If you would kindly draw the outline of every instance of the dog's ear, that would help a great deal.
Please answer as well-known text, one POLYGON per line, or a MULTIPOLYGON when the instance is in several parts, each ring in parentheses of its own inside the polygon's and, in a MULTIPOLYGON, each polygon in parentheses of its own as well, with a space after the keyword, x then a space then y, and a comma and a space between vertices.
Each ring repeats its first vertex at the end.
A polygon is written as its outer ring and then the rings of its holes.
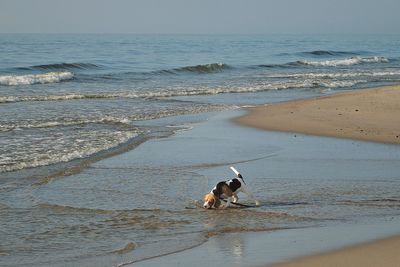
POLYGON ((215 202, 214 206, 215 208, 219 208, 221 204, 221 202, 216 196, 215 198, 215 202))
POLYGON ((213 194, 209 193, 205 195, 204 198, 204 202, 210 203, 211 206, 215 205, 213 204, 216 203, 216 198, 213 194))
POLYGON ((210 193, 208 193, 204 195, 203 200, 206 201, 210 198, 210 193))

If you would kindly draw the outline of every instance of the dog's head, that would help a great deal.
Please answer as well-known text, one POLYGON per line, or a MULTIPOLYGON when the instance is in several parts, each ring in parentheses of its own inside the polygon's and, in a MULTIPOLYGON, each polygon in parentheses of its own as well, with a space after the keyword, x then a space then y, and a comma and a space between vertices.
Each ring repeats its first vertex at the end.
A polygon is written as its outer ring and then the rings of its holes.
POLYGON ((209 193, 204 196, 204 202, 203 207, 207 209, 210 209, 214 207, 214 208, 218 208, 220 204, 220 200, 213 194, 211 193, 209 193))

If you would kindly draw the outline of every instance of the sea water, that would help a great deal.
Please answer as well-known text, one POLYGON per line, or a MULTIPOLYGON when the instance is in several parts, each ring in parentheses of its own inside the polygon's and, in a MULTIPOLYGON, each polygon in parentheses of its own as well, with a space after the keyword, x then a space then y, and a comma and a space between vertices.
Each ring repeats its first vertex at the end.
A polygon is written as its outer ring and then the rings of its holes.
MULTIPOLYGON (((207 118, 208 114, 244 106, 329 94, 340 91, 400 83, 400 36, 379 35, 84 35, 1 34, 0 39, 0 216, 1 227, 0 265, 19 266, 91 265, 96 257, 96 265, 116 265, 185 249, 203 242, 210 236, 225 232, 280 229, 313 225, 326 217, 325 212, 307 205, 315 200, 311 197, 326 192, 308 185, 319 185, 318 178, 302 177, 294 188, 304 188, 297 196, 288 185, 292 181, 279 178, 272 181, 276 192, 285 189, 268 203, 279 207, 277 211, 268 209, 228 212, 229 221, 240 221, 243 217, 252 218, 237 224, 221 226, 226 220, 192 209, 186 193, 190 188, 200 188, 204 191, 212 187, 196 169, 216 167, 195 153, 179 160, 169 155, 168 169, 155 157, 164 150, 162 142, 152 143, 153 155, 136 147, 146 141, 169 136, 182 130, 190 131, 191 125, 207 118), (139 164, 128 163, 117 170, 91 167, 94 162, 132 150, 139 156, 146 156, 146 161, 139 164), (186 168, 180 165, 187 160, 186 168), (184 203, 176 206, 173 202, 184 203)), ((375 195, 365 198, 368 187, 363 187, 358 199, 339 198, 340 204, 363 210, 367 207, 381 207, 384 215, 395 213, 399 206, 399 198, 393 191, 385 199, 375 195)), ((261 158, 273 155, 277 150, 272 146, 258 155, 256 146, 251 152, 226 154, 226 163, 246 159, 253 153, 261 158)), ((389 175, 388 183, 377 188, 390 191, 393 177, 389 175)), ((226 141, 209 140, 215 148, 226 141)), ((342 183, 334 183, 333 188, 341 192, 342 183)), ((336 219, 345 219, 348 214, 341 213, 336 219)))
POLYGON ((2 149, 0 160, 0 172, 4 172, 68 161, 90 155, 119 145, 148 130, 138 127, 134 122, 172 116, 224 109, 239 105, 269 102, 267 91, 293 92, 294 98, 304 92, 318 93, 396 83, 400 78, 398 36, 282 36, 148 35, 2 35, 0 40, 0 141, 2 149))

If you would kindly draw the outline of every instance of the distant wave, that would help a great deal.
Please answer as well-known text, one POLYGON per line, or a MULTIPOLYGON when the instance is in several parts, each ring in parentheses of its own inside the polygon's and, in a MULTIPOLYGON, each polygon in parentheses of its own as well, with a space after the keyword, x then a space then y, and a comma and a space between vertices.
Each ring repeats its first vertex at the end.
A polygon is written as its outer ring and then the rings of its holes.
POLYGON ((290 62, 281 64, 262 64, 251 67, 254 68, 294 68, 308 66, 320 66, 327 67, 344 66, 348 66, 360 64, 386 63, 390 62, 389 58, 376 56, 372 57, 364 57, 356 56, 354 57, 338 59, 316 61, 310 60, 299 60, 294 62, 290 62))
POLYGON ((259 65, 253 66, 250 68, 284 68, 290 68, 297 67, 300 65, 296 62, 288 62, 290 63, 278 64, 261 64, 259 65))
POLYGON ((153 72, 151 73, 162 74, 178 74, 184 72, 186 72, 200 74, 214 73, 221 72, 224 70, 231 68, 229 65, 222 63, 212 63, 210 64, 197 65, 191 66, 187 66, 178 68, 161 70, 153 72))
POLYGON ((359 53, 348 51, 341 51, 323 50, 316 50, 314 51, 302 52, 302 54, 318 56, 340 56, 351 55, 355 56, 360 54, 359 53))
POLYGON ((365 63, 386 63, 390 60, 384 57, 360 57, 356 56, 358 57, 353 57, 349 58, 332 60, 318 61, 299 60, 299 61, 295 62, 300 65, 319 66, 347 66, 365 63))
POLYGON ((64 70, 83 69, 92 69, 101 68, 98 65, 90 63, 55 63, 57 64, 52 64, 36 65, 28 67, 22 67, 16 69, 23 70, 64 70))
POLYGON ((70 80, 74 78, 74 73, 67 71, 62 72, 51 72, 40 74, 15 75, 4 75, 0 76, 0 85, 9 86, 24 85, 39 84, 52 83, 56 83, 67 80, 70 80))
POLYGON ((188 66, 176 69, 173 70, 178 71, 182 71, 200 73, 208 73, 219 72, 225 69, 227 69, 230 67, 226 64, 222 63, 214 63, 210 64, 200 65, 192 66, 188 66))

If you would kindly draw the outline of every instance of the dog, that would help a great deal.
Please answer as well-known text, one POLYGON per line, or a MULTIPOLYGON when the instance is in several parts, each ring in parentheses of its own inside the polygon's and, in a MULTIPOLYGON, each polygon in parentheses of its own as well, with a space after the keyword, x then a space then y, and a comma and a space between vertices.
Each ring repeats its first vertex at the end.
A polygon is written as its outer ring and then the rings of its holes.
POLYGON ((239 199, 237 195, 240 192, 247 194, 249 198, 255 202, 256 206, 259 206, 259 202, 255 199, 253 195, 248 189, 241 174, 233 167, 229 167, 236 173, 237 177, 227 181, 223 181, 218 183, 209 193, 204 196, 204 202, 203 207, 207 209, 217 208, 226 208, 230 206, 231 202, 236 203, 239 199), (226 199, 227 203, 223 206, 221 204, 221 199, 226 199))

